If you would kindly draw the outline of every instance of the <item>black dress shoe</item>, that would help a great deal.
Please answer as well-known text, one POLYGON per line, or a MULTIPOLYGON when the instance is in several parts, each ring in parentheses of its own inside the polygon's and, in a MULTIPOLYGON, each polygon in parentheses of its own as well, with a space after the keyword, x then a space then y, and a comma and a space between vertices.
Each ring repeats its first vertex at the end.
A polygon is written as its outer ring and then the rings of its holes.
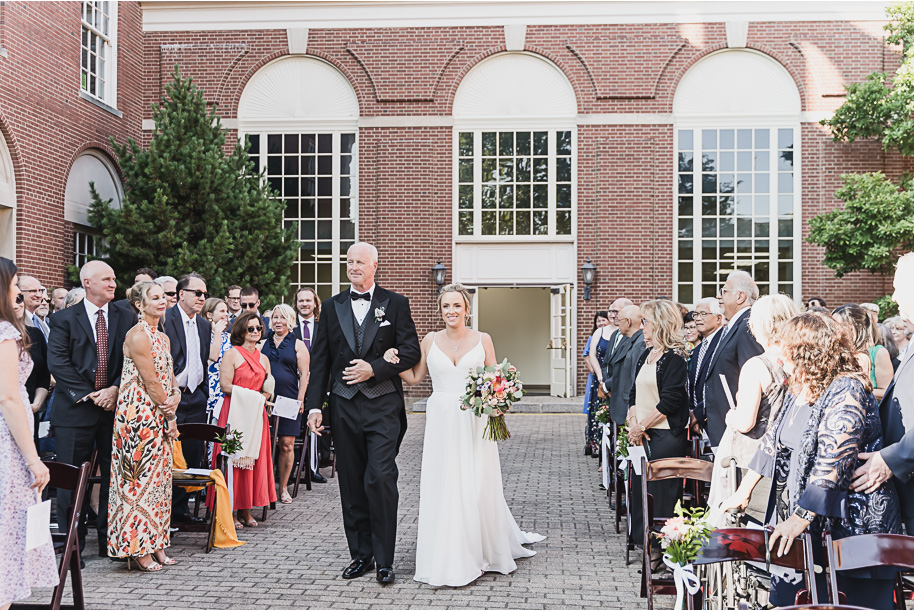
POLYGON ((355 560, 343 571, 342 576, 345 579, 352 579, 360 577, 375 567, 373 558, 367 559, 359 559, 355 560))
POLYGON ((392 567, 385 567, 377 569, 377 575, 376 580, 381 584, 392 584, 395 579, 395 573, 392 567))
POLYGON ((314 471, 311 478, 312 482, 319 483, 327 483, 327 478, 322 475, 318 472, 314 471))
POLYGON ((170 521, 174 524, 183 524, 187 525, 200 524, 204 523, 204 519, 188 514, 182 514, 178 515, 173 515, 170 521))

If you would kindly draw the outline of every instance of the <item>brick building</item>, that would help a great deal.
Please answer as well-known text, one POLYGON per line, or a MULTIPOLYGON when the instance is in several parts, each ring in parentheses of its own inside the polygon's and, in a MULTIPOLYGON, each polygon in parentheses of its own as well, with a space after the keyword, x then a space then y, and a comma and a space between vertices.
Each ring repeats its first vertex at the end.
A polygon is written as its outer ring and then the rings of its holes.
POLYGON ((252 154, 287 203, 286 222, 297 226, 302 245, 293 283, 316 285, 324 298, 345 286, 345 250, 356 239, 374 242, 383 254, 379 282, 410 296, 421 334, 437 325, 430 269, 440 259, 449 282, 460 281, 475 289, 475 325, 493 334, 499 353, 517 362, 529 384, 558 396, 582 389, 578 355, 594 312, 620 295, 639 301, 664 294, 687 304, 714 293, 729 269, 750 270, 765 291, 783 291, 799 299, 820 294, 831 303, 870 300, 890 291, 885 280, 862 273, 839 280, 821 265, 822 250, 803 242, 809 218, 837 205, 834 194, 843 172, 880 170, 897 177, 906 167, 902 159, 884 154, 876 143, 834 144, 819 122, 842 103, 845 85, 898 65, 899 52, 884 45, 884 6, 881 2, 489 2, 465 4, 425 2, 5 2, 0 13, 0 246, 48 285, 62 284, 67 266, 93 252, 95 239, 85 214, 90 179, 117 201, 120 195, 117 165, 106 139, 149 141, 152 111, 175 64, 217 104, 231 138, 250 137, 252 154), (598 267, 591 300, 584 300, 580 268, 588 258, 598 267))

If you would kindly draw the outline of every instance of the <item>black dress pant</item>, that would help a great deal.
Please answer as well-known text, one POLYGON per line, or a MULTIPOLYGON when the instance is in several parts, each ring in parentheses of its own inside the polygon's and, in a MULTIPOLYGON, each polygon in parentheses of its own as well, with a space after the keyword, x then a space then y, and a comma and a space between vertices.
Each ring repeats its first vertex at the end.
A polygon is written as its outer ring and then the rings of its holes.
MULTIPOLYGON (((97 451, 97 462, 101 476, 97 524, 99 550, 107 548, 107 526, 114 412, 98 408, 102 412, 96 425, 84 427, 69 427, 55 426, 55 432, 57 451, 57 461, 77 466, 91 460, 93 451, 97 451)), ((72 505, 73 494, 70 490, 57 489, 57 518, 61 529, 66 529, 68 513, 72 505)), ((85 498, 81 519, 77 531, 80 551, 84 550, 87 531, 86 520, 89 498, 88 493, 85 498)))
MULTIPOLYGON (((647 461, 666 458, 683 457, 687 455, 688 445, 685 429, 650 429, 646 432, 651 438, 646 443, 647 461)), ((683 479, 670 479, 648 483, 648 492, 653 498, 654 517, 672 517, 677 499, 681 499, 683 487, 683 479)), ((635 544, 643 545, 643 524, 641 488, 642 479, 632 471, 632 486, 631 493, 632 537, 635 544)))
POLYGON ((347 399, 332 394, 330 400, 330 421, 335 444, 344 527, 352 559, 368 559, 374 557, 379 567, 393 567, 396 533, 398 500, 396 455, 402 435, 401 414, 404 402, 398 393, 390 393, 371 400, 359 393, 353 399, 347 399))
MULTIPOLYGON (((202 385, 192 393, 182 392, 182 397, 177 409, 176 415, 178 425, 186 423, 208 423, 206 411, 207 398, 202 385)), ((204 468, 204 458, 205 442, 195 440, 182 442, 182 451, 188 468, 204 468)), ((183 487, 173 487, 172 496, 172 510, 173 516, 186 516, 190 514, 188 503, 190 495, 183 487)))

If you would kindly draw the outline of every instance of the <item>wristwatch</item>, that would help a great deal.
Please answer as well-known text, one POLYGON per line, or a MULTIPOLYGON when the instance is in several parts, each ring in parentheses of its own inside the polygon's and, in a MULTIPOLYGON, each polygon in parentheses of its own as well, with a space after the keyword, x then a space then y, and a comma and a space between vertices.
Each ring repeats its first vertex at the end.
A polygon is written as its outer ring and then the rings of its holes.
POLYGON ((800 518, 811 523, 818 517, 815 513, 801 507, 797 506, 794 513, 796 515, 800 518))

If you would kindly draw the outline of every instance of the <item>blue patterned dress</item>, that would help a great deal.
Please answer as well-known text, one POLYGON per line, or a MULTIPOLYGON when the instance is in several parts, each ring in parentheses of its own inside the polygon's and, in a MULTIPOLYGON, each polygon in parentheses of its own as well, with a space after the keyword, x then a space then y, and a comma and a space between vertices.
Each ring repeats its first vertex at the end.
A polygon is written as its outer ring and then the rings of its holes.
POLYGON ((215 407, 223 401, 224 395, 221 389, 220 382, 220 371, 222 358, 227 350, 231 348, 230 335, 226 330, 222 334, 222 343, 218 360, 209 364, 208 369, 208 378, 209 396, 207 402, 207 413, 212 422, 216 422, 217 418, 214 414, 215 407))
MULTIPOLYGON (((596 376, 592 376, 592 381, 589 393, 589 402, 586 433, 586 443, 594 457, 600 455, 602 439, 602 431, 600 425, 595 419, 595 415, 602 401, 598 395, 598 388, 599 380, 596 376)), ((609 340, 601 336, 596 348, 595 354, 598 362, 602 369, 607 355, 609 344, 609 340)))

